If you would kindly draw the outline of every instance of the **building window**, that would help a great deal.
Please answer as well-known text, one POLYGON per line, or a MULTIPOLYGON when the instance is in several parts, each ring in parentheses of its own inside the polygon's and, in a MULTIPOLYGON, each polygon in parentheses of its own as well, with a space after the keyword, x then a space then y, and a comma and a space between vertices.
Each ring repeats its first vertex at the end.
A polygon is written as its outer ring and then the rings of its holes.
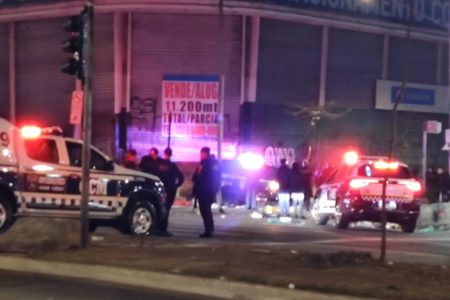
POLYGON ((260 102, 278 104, 297 104, 307 106, 318 104, 319 90, 321 49, 322 31, 321 27, 297 23, 267 19, 262 19, 261 22, 257 93, 257 101, 260 102))
POLYGON ((48 163, 59 164, 59 159, 57 147, 55 141, 53 140, 42 138, 38 138, 36 139, 30 139, 25 141, 25 145, 27 156, 32 159, 38 161, 48 163))
POLYGON ((329 35, 329 46, 327 76, 326 100, 342 107, 363 108, 372 108, 374 104, 376 80, 381 78, 382 70, 383 36, 374 34, 345 30, 335 29, 331 29, 329 35))
MULTIPOLYGON (((437 72, 438 50, 438 44, 433 42, 411 40, 410 49, 409 71, 407 75, 408 79, 408 82, 414 83, 433 84, 437 84, 437 80, 436 76, 437 72)), ((405 62, 407 50, 407 40, 404 38, 394 37, 390 37, 389 64, 389 74, 388 76, 389 80, 398 81, 404 81, 405 71, 405 62)))

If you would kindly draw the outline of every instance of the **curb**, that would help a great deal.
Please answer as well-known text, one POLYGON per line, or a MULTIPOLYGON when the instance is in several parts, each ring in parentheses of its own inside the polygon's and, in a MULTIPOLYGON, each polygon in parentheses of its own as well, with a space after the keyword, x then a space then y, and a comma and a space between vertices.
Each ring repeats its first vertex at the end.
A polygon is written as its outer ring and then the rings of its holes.
POLYGON ((202 278, 191 276, 183 276, 170 274, 136 270, 116 267, 99 265, 91 265, 57 262, 50 262, 18 257, 0 256, 0 269, 9 271, 20 272, 35 273, 44 275, 59 276, 78 279, 91 280, 123 285, 188 294, 203 296, 211 296, 226 299, 257 300, 269 300, 278 299, 289 300, 300 299, 305 300, 309 299, 320 300, 356 300, 361 298, 334 295, 295 290, 286 289, 221 280, 202 278))

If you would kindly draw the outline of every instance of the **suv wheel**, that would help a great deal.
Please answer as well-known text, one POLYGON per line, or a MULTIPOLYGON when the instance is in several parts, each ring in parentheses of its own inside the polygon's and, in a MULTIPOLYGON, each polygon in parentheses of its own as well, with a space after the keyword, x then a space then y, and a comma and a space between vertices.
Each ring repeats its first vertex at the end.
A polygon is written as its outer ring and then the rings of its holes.
POLYGON ((327 225, 327 224, 329 220, 329 215, 321 214, 319 211, 320 209, 318 200, 315 200, 313 206, 311 210, 311 215, 313 220, 316 225, 323 225, 321 226, 327 225))
POLYGON ((407 233, 413 233, 415 231, 416 225, 416 220, 415 219, 409 220, 399 225, 401 225, 402 232, 407 233))
POLYGON ((156 215, 154 206, 147 202, 141 201, 137 201, 132 204, 125 214, 122 226, 123 231, 130 234, 139 235, 145 235, 149 233, 153 227, 156 219, 156 215))
POLYGON ((343 211, 341 206, 342 206, 340 202, 339 201, 336 205, 336 210, 335 217, 336 227, 339 229, 346 229, 348 228, 350 223, 350 219, 348 215, 345 213, 343 211))
POLYGON ((8 201, 8 198, 2 195, 0 195, 0 233, 7 231, 10 228, 14 221, 14 217, 13 208, 10 201, 8 201))

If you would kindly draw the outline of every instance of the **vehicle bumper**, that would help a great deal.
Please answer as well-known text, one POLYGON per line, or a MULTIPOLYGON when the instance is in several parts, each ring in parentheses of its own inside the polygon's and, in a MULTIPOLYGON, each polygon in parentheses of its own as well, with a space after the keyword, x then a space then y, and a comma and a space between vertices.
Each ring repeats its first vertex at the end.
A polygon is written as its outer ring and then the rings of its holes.
MULTIPOLYGON (((380 201, 358 201, 357 203, 353 202, 346 206, 343 213, 347 214, 352 221, 364 221, 381 222, 381 213, 382 211, 380 201)), ((418 201, 406 202, 399 203, 397 202, 394 203, 387 200, 386 207, 387 222, 400 223, 408 221, 417 219, 419 215, 420 205, 418 201)))

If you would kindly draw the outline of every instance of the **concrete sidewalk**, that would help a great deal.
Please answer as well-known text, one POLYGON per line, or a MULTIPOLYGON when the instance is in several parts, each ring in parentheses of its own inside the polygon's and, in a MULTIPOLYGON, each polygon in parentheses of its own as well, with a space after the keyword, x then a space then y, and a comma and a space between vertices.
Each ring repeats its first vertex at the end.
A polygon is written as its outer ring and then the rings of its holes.
POLYGON ((25 272, 64 277, 93 281, 108 282, 106 283, 123 285, 189 294, 205 296, 213 296, 224 299, 253 299, 264 300, 275 299, 292 300, 297 299, 332 300, 356 300, 361 298, 334 295, 296 290, 294 286, 287 286, 286 289, 228 281, 224 278, 218 279, 210 279, 191 276, 184 276, 108 266, 98 265, 92 265, 58 262, 50 262, 19 257, 4 256, 0 256, 0 269, 4 270, 25 272))

